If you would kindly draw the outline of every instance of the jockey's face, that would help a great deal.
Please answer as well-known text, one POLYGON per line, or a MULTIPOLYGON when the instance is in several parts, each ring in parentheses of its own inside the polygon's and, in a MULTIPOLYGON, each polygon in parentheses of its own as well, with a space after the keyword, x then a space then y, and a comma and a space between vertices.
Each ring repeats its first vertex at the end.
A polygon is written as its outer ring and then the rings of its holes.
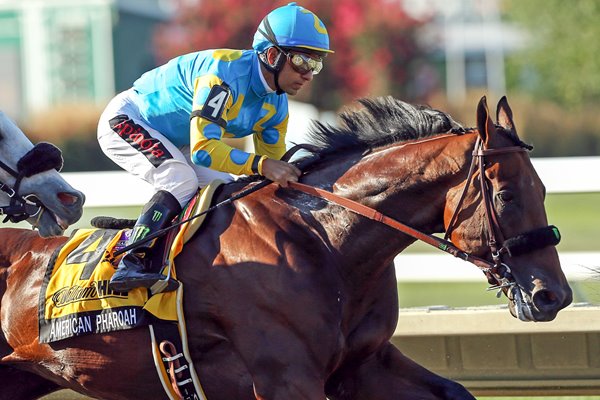
POLYGON ((281 70, 279 76, 279 85, 283 91, 284 91, 289 95, 296 95, 304 86, 306 84, 312 81, 314 73, 310 70, 304 73, 299 72, 296 68, 293 67, 289 58, 288 59, 281 70))
MULTIPOLYGON (((313 80, 313 75, 320 70, 322 66, 320 56, 292 51, 282 56, 287 58, 279 74, 278 82, 281 89, 289 95, 295 95, 309 82, 313 80), (294 59, 298 65, 292 65, 294 59), (312 69, 316 71, 314 73, 312 69)), ((269 49, 267 55, 270 63, 274 63, 279 50, 274 47, 269 49)))

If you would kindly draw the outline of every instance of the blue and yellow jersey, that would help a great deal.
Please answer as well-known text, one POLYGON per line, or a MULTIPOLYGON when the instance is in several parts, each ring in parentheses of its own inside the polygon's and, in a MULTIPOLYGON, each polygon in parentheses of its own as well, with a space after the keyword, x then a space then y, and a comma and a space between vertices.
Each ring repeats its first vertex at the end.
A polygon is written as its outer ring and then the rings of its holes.
POLYGON ((253 173, 264 157, 280 159, 285 152, 285 138, 288 120, 288 107, 287 96, 268 91, 262 80, 257 53, 253 50, 239 50, 220 49, 201 51, 177 57, 165 64, 142 75, 133 85, 136 95, 134 100, 142 116, 150 126, 160 132, 178 147, 190 144, 192 161, 199 165, 239 175, 253 173), (223 142, 221 138, 240 138, 253 134, 256 155, 235 149, 223 142))

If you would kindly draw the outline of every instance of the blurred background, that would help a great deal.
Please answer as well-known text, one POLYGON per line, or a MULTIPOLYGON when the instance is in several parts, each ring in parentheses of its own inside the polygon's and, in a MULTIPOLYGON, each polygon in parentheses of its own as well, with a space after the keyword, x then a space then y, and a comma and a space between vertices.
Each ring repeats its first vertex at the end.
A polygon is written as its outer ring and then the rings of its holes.
MULTIPOLYGON (((569 190, 549 190, 546 203, 550 223, 559 226, 564 237, 558 248, 564 263, 577 268, 577 272, 568 274, 577 302, 600 303, 600 287, 592 272, 600 267, 599 225, 600 221, 600 179, 597 174, 600 157, 600 0, 519 0, 305 0, 298 3, 316 13, 327 25, 334 54, 329 56, 320 75, 291 102, 289 142, 299 142, 314 118, 336 124, 336 113, 347 107, 355 107, 357 98, 390 95, 412 103, 426 104, 450 113, 465 126, 474 126, 476 103, 485 94, 493 111, 499 98, 506 94, 513 110, 518 131, 523 140, 534 145, 532 156, 536 161, 546 160, 555 166, 547 177, 566 183, 584 179, 586 187, 569 190), (555 164, 556 160, 571 160, 565 164, 555 164), (587 162, 574 164, 573 159, 587 162)), ((102 109, 115 94, 130 87, 142 73, 181 54, 208 48, 250 48, 253 35, 264 14, 288 1, 251 0, 0 0, 0 109, 13 119, 33 142, 50 141, 62 149, 65 160, 64 172, 81 185, 94 185, 119 204, 89 203, 78 227, 88 226, 92 216, 104 214, 134 218, 150 193, 135 189, 140 198, 118 192, 134 185, 123 176, 105 174, 119 169, 101 153, 96 141, 96 125, 102 109)), ((507 302, 485 291, 484 278, 465 263, 446 271, 447 258, 410 261, 412 256, 435 257, 427 247, 415 244, 399 257, 399 291, 401 307, 498 305, 507 302), (411 265, 427 272, 410 276, 411 265)))
MULTIPOLYGON (((600 116, 596 111, 600 103, 599 17, 600 2, 593 0, 562 1, 558 0, 307 0, 300 3, 321 17, 328 28, 334 53, 326 61, 326 67, 310 86, 293 100, 313 106, 314 117, 332 118, 330 114, 362 97, 389 95, 411 102, 423 103, 449 112, 466 125, 473 126, 476 101, 487 94, 490 105, 506 93, 515 113, 520 134, 535 146, 533 157, 590 156, 600 154, 600 116)), ((144 72, 178 55, 206 48, 250 48, 253 35, 262 17, 272 9, 288 2, 263 0, 223 0, 219 2, 196 0, 0 0, 0 108, 16 121, 33 141, 45 140, 53 142, 65 151, 65 171, 103 170, 116 168, 97 148, 94 129, 100 112, 114 94, 126 89, 144 72)))

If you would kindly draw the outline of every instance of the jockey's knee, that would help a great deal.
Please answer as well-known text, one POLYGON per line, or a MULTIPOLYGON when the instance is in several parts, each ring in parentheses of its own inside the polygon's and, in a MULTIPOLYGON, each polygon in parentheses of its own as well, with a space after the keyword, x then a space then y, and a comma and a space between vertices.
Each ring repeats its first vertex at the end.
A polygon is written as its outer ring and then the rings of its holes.
POLYGON ((154 185, 155 190, 165 190, 172 194, 179 202, 183 208, 193 196, 197 193, 199 186, 195 171, 190 167, 182 163, 172 163, 169 168, 154 176, 154 185))
POLYGON ((197 192, 199 187, 195 174, 188 179, 183 180, 179 182, 169 189, 169 192, 179 201, 181 206, 184 207, 189 201, 197 192))

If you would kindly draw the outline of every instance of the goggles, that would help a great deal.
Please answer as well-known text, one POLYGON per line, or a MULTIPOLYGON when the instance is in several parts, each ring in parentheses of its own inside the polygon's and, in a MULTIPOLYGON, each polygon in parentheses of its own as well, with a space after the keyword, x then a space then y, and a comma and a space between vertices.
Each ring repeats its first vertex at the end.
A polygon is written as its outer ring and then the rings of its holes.
POLYGON ((291 65, 295 71, 301 74, 305 74, 311 71, 315 75, 321 71, 323 67, 323 61, 320 59, 314 59, 307 55, 298 53, 293 53, 285 53, 291 65))

